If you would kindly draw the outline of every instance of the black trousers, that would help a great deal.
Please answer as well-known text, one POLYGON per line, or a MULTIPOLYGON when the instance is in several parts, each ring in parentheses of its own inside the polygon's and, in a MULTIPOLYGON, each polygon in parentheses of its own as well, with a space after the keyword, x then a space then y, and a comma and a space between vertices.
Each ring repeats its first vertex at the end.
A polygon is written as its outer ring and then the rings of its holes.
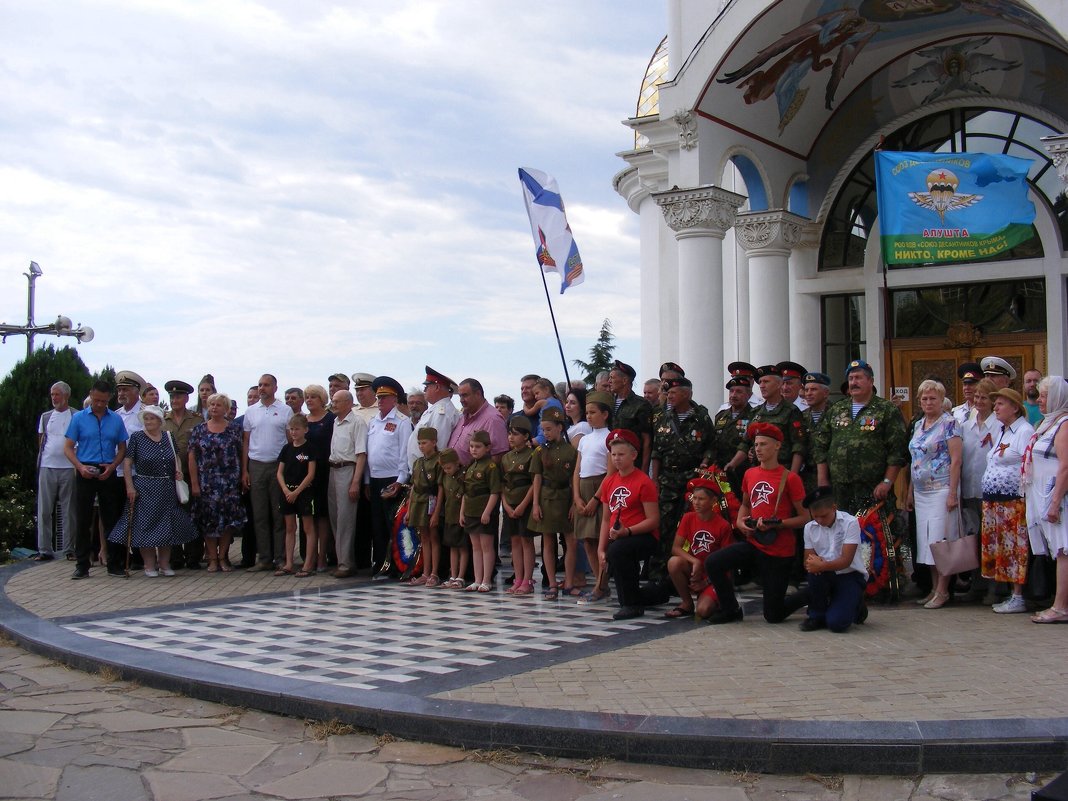
POLYGON ((768 623, 779 623, 803 605, 805 601, 798 595, 786 598, 794 557, 774 557, 766 554, 749 541, 743 541, 728 546, 713 553, 706 559, 705 566, 710 582, 715 588, 723 612, 733 612, 739 607, 730 576, 736 568, 748 568, 758 576, 763 590, 763 616, 768 623))
POLYGON ((377 478, 371 477, 370 482, 370 503, 372 534, 372 550, 373 566, 376 570, 390 558, 393 533, 393 519, 397 509, 398 499, 382 499, 382 491, 397 481, 397 477, 377 478))
POLYGON ((610 542, 606 554, 609 574, 615 581, 619 605, 623 607, 633 607, 642 606, 640 583, 641 561, 650 559, 658 550, 658 540, 650 533, 620 538, 610 542))
MULTIPOLYGON (((121 516, 125 499, 125 481, 113 474, 103 481, 98 478, 85 479, 80 475, 75 475, 74 506, 76 525, 75 554, 77 568, 88 570, 91 563, 91 555, 95 546, 95 533, 92 529, 94 499, 98 503, 100 516, 105 532, 105 540, 121 516)), ((107 541, 107 566, 109 570, 124 570, 126 545, 107 541)))

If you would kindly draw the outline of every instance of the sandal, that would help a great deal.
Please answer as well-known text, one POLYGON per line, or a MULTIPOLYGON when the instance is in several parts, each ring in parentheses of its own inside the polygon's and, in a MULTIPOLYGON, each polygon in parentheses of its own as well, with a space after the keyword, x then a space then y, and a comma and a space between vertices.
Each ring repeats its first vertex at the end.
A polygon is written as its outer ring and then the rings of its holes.
POLYGON ((32 561, 43 562, 47 561, 51 561, 54 559, 54 555, 45 553, 38 553, 28 558, 32 561))
POLYGON ((304 570, 302 569, 294 574, 294 577, 299 578, 307 578, 313 575, 313 571, 304 570))
POLYGON ((292 570, 283 567, 276 570, 273 575, 277 577, 289 576, 293 574, 292 570))
POLYGON ((513 595, 518 596, 523 596, 532 595, 534 591, 533 582, 531 581, 521 581, 513 589, 513 595))
POLYGON ((1031 617, 1032 622, 1042 624, 1049 624, 1068 623, 1068 611, 1062 611, 1052 607, 1031 617))
POLYGON ((492 585, 485 583, 481 583, 483 584, 478 585, 478 592, 483 593, 488 593, 492 591, 492 585))
POLYGON ((219 565, 220 571, 224 573, 229 573, 233 572, 233 567, 229 560, 222 560, 219 565))
POLYGON ((950 599, 949 593, 941 593, 935 592, 931 600, 924 604, 923 608, 928 609, 938 609, 943 607, 950 599))
POLYGON ((481 585, 475 581, 471 583, 463 589, 467 592, 478 592, 481 585))
POLYGON ((664 619, 681 619, 691 617, 695 614, 695 610, 692 608, 688 609, 681 605, 663 614, 664 619))
POLYGON ((586 594, 585 585, 568 588, 569 587, 564 587, 562 591, 564 595, 576 598, 581 598, 586 594))
POLYGON ((206 569, 206 573, 214 573, 219 572, 219 568, 216 560, 208 559, 208 565, 206 569))
POLYGON ((543 592, 543 599, 547 601, 552 601, 558 599, 558 591, 555 587, 546 588, 543 592))
POLYGON ((427 577, 424 575, 420 575, 420 576, 410 579, 408 583, 409 586, 424 586, 427 582, 427 577))
POLYGON ((430 575, 426 580, 424 586, 429 589, 439 587, 441 584, 441 580, 435 575, 430 575))

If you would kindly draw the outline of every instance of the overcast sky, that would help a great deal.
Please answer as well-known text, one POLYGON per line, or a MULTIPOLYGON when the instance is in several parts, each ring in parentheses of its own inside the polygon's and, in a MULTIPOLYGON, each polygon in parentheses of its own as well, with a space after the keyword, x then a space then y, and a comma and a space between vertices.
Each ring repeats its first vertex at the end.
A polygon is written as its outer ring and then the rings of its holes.
MULTIPOLYGON (((0 26, 0 322, 26 322, 26 268, 35 259, 45 273, 37 282, 36 321, 45 324, 61 313, 96 329, 96 340, 78 348, 89 368, 134 369, 155 384, 214 373, 221 389, 239 396, 264 371, 275 372, 283 386, 322 382, 333 371, 391 374, 407 386, 421 382, 425 362, 454 377, 482 378, 488 393, 518 394, 518 378, 527 371, 563 379, 517 177, 519 166, 539 168, 557 177, 586 269, 586 282, 560 297, 556 275, 547 276, 568 359, 586 358, 605 316, 614 322, 619 358, 638 363, 638 221, 611 187, 612 176, 626 165, 613 154, 633 147, 633 134, 619 122, 633 113, 645 67, 664 32, 664 6, 652 0, 554 0, 525 4, 487 0, 323 3, 171 0, 167 2, 47 2, 4 4, 0 26)), ((25 356, 25 338, 13 336, 0 350, 0 374, 25 356)), ((37 345, 74 342, 38 336, 37 345)))

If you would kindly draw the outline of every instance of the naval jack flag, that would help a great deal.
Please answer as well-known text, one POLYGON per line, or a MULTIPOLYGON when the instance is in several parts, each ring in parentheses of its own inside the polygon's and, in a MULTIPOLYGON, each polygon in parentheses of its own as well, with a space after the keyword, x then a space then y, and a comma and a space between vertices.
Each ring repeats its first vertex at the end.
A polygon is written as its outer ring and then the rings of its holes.
POLYGON ((561 294, 569 287, 581 284, 584 279, 583 264, 566 217, 563 203, 556 180, 541 170, 520 168, 518 172, 523 190, 524 199, 530 222, 538 263, 544 273, 555 272, 561 275, 561 294))

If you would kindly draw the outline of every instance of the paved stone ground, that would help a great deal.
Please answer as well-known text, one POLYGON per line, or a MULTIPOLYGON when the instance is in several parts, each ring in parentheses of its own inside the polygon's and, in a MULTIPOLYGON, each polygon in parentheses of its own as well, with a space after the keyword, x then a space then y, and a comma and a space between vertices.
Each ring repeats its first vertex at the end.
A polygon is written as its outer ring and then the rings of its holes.
POLYGON ((336 726, 218 705, 70 669, 23 651, 5 640, 0 642, 0 796, 6 799, 46 799, 58 801, 178 801, 298 799, 402 799, 440 801, 773 801, 984 801, 1007 799, 1024 801, 1053 775, 931 775, 907 778, 840 776, 765 776, 640 765, 613 761, 583 762, 507 752, 484 753, 377 737, 336 726))
MULTIPOLYGON (((740 624, 712 627, 687 621, 672 623, 678 633, 639 644, 530 671, 517 660, 514 672, 502 678, 441 693, 436 697, 535 708, 553 707, 584 711, 755 719, 831 720, 917 720, 1056 717, 1068 711, 1068 685, 1063 680, 1068 651, 1066 627, 1033 625, 1026 615, 996 615, 984 606, 959 605, 932 612, 904 602, 896 607, 874 607, 867 624, 844 635, 799 632, 793 619, 775 627, 765 624, 759 615, 740 624)), ((54 618, 295 591, 315 594, 319 589, 351 585, 352 580, 340 581, 323 576, 301 579, 240 571, 229 574, 180 571, 177 577, 149 579, 139 573, 128 580, 108 578, 103 569, 94 568, 90 580, 70 581, 71 563, 50 562, 19 572, 6 583, 7 597, 38 616, 54 618)), ((502 602, 546 605, 541 599, 517 601, 502 598, 502 602)))

